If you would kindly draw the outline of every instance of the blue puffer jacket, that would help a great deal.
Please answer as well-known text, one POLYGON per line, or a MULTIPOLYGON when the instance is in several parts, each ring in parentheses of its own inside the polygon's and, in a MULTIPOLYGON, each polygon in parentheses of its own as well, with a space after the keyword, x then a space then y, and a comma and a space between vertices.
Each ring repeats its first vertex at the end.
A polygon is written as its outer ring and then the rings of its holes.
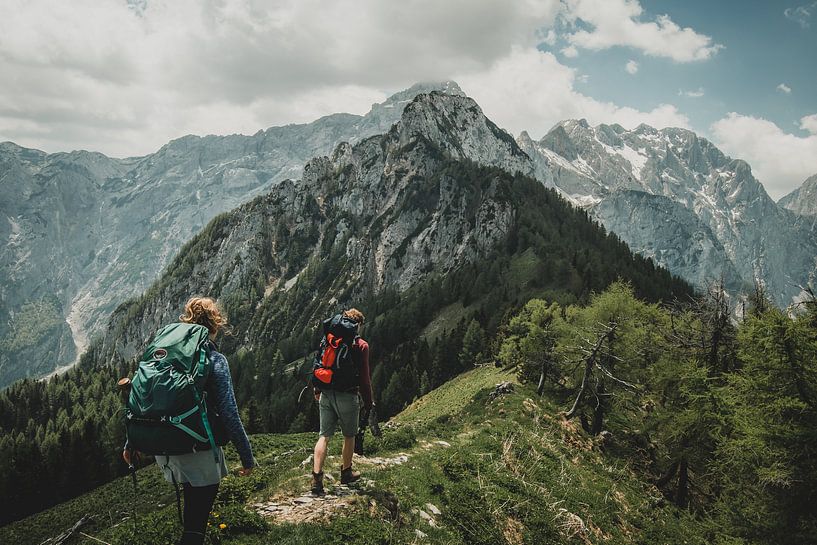
POLYGON ((229 436, 239 455, 244 468, 250 468, 256 466, 249 440, 240 418, 233 388, 229 366, 226 357, 215 350, 211 350, 210 357, 213 367, 207 386, 208 395, 212 396, 217 411, 222 419, 229 436))

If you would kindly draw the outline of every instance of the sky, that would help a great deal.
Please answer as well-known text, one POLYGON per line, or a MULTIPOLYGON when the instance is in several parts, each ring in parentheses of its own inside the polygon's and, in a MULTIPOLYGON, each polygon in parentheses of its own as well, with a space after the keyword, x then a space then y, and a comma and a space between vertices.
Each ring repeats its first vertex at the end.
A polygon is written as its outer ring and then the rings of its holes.
POLYGON ((148 154, 183 134, 251 134, 270 126, 307 122, 335 112, 364 113, 387 96, 420 81, 456 80, 496 123, 515 135, 524 130, 537 139, 563 118, 585 118, 592 124, 617 122, 629 129, 641 124, 686 127, 713 141, 728 155, 746 160, 772 197, 780 198, 817 171, 817 1, 691 0, 341 0, 0 0, 0 139, 50 152, 87 149, 118 157, 148 154))

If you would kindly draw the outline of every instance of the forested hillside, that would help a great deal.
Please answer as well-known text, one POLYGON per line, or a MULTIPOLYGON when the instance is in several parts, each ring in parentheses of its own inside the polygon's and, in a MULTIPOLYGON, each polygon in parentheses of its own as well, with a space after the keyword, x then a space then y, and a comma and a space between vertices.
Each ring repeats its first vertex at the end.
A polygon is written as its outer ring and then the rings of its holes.
POLYGON ((690 287, 627 249, 626 245, 535 180, 491 166, 478 165, 463 157, 474 125, 495 136, 496 163, 508 165, 519 152, 513 141, 483 117, 472 100, 436 95, 422 96, 406 109, 404 120, 386 135, 337 149, 332 158, 318 159, 307 165, 302 181, 283 183, 270 193, 214 221, 184 248, 161 279, 143 296, 118 308, 105 337, 94 343, 77 369, 45 382, 23 381, 0 395, 0 458, 5 466, 0 479, 0 493, 15 499, 1 516, 10 521, 90 489, 125 471, 118 459, 122 436, 121 416, 113 387, 116 378, 128 374, 143 344, 161 324, 175 319, 184 301, 195 292, 219 297, 233 322, 233 335, 219 340, 231 363, 235 387, 250 431, 293 432, 314 429, 316 415, 311 405, 299 405, 296 398, 303 385, 302 363, 315 349, 315 329, 320 319, 346 305, 356 305, 368 314, 364 335, 371 342, 375 389, 383 418, 397 412, 418 395, 426 392, 479 361, 491 361, 497 353, 490 340, 509 313, 538 296, 566 305, 584 301, 620 277, 632 281, 639 295, 652 302, 690 296, 690 287), (419 123, 435 124, 435 139, 425 136, 433 131, 417 129, 419 123))
MULTIPOLYGON (((252 436, 261 465, 253 477, 225 479, 211 521, 211 539, 224 544, 388 543, 517 544, 527 543, 762 544, 811 544, 817 523, 813 507, 817 477, 815 461, 817 372, 817 303, 812 297, 793 318, 772 307, 761 292, 754 294, 745 319, 735 325, 724 317, 729 310, 718 288, 683 307, 645 302, 628 283, 616 282, 581 305, 535 298, 502 321, 496 333, 485 337, 465 335, 458 356, 466 371, 416 400, 386 425, 383 440, 367 439, 366 455, 355 462, 368 478, 354 490, 331 485, 328 500, 304 500, 309 481, 302 461, 309 455, 313 435, 252 436), (474 368, 474 363, 491 358, 499 361, 474 368)), ((110 543, 151 544, 172 540, 178 529, 169 488, 154 467, 139 472, 143 492, 134 494, 125 478, 70 502, 0 530, 0 539, 34 544, 67 528, 87 512, 98 515, 86 531, 110 543)), ((335 471, 336 461, 330 460, 327 471, 335 471)))

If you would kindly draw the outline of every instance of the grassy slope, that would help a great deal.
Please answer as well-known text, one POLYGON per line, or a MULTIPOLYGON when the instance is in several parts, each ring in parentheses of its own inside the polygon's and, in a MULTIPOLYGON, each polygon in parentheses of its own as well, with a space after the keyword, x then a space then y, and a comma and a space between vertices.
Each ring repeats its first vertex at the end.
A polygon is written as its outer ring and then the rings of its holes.
MULTIPOLYGON (((417 401, 396 417, 379 442, 367 437, 367 446, 381 456, 408 453, 408 463, 378 468, 361 461, 357 463, 375 483, 363 486, 353 505, 327 523, 271 524, 244 507, 262 499, 299 496, 308 490, 307 471, 301 464, 309 455, 314 437, 310 434, 279 436, 258 434, 252 438, 261 466, 250 478, 229 477, 223 481, 212 522, 211 542, 228 544, 387 543, 617 543, 706 544, 704 524, 666 504, 656 489, 638 480, 625 459, 602 453, 575 425, 556 416, 561 408, 544 399, 538 399, 528 387, 516 385, 516 391, 491 402, 488 395, 499 381, 514 379, 508 372, 493 368, 479 368, 455 379, 417 401), (430 503, 442 510, 434 528, 415 511, 430 503), (427 535, 419 539, 416 529, 427 535)), ((129 482, 124 479, 0 530, 0 543, 40 543, 46 536, 55 535, 86 512, 98 514, 96 524, 86 532, 111 543, 145 544, 171 543, 176 532, 175 510, 169 485, 162 483, 155 468, 140 470, 141 495, 133 496, 129 482), (136 525, 129 519, 111 529, 116 513, 129 511, 131 503, 141 511, 136 525)), ((330 459, 327 472, 336 471, 337 459, 330 459)))

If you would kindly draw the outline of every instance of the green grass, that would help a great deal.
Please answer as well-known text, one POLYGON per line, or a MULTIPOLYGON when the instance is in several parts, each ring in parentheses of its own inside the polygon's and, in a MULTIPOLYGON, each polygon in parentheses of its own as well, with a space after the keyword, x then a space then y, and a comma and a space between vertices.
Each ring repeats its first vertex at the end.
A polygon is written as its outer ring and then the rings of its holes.
POLYGON ((460 413, 472 400, 479 391, 493 386, 504 381, 512 381, 514 377, 513 373, 494 367, 481 367, 465 373, 442 385, 416 401, 393 419, 397 422, 423 426, 427 425, 441 418, 450 418, 460 413))
POLYGON ((507 282, 509 285, 518 286, 522 288, 535 279, 536 275, 536 269, 539 264, 540 260, 532 249, 529 249, 517 256, 511 261, 507 275, 507 282))
MULTIPOLYGON (((463 374, 412 404, 387 427, 381 440, 367 439, 367 446, 379 456, 409 453, 408 463, 379 468, 359 461, 358 466, 375 484, 363 487, 355 504, 343 515, 323 524, 272 524, 255 514, 247 505, 272 497, 301 495, 308 491, 308 468, 301 465, 311 452, 315 434, 279 435, 256 435, 251 438, 261 466, 248 478, 230 476, 223 481, 211 521, 210 543, 245 545, 273 543, 290 544, 383 544, 418 543, 417 529, 426 534, 425 543, 466 544, 610 544, 627 543, 691 545, 709 543, 708 524, 666 503, 655 488, 641 480, 628 459, 600 451, 575 422, 564 421, 558 412, 564 409, 545 398, 537 398, 529 387, 516 385, 514 392, 492 401, 488 398, 496 383, 514 378, 509 371, 485 366, 463 374), (441 510, 434 528, 418 514, 429 502, 441 510)), ((154 467, 140 470, 141 492, 135 496, 124 478, 38 515, 0 529, 0 543, 39 543, 50 535, 56 535, 88 511, 98 516, 88 533, 110 543, 133 545, 171 543, 179 531, 170 486, 163 482, 154 467), (138 521, 107 516, 110 511, 125 512, 132 506, 139 510, 138 521)), ((337 472, 339 441, 333 442, 326 471, 337 472)), ((228 452, 232 463, 237 463, 233 451, 228 452)))
POLYGON ((464 307, 462 303, 458 301, 440 310, 437 315, 424 329, 419 336, 430 343, 444 336, 446 332, 451 330, 456 327, 459 321, 469 314, 469 308, 474 308, 474 306, 468 307, 464 307))

